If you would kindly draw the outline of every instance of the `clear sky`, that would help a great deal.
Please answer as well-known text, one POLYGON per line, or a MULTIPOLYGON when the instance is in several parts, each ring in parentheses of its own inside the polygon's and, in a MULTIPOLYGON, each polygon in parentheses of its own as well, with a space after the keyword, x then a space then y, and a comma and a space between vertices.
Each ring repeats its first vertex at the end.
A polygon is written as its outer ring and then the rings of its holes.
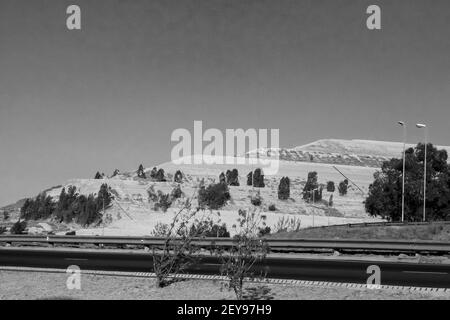
POLYGON ((111 174, 114 168, 125 170, 135 168, 141 163, 149 166, 170 160, 170 135, 175 128, 193 128, 193 120, 203 120, 207 128, 280 128, 280 146, 295 146, 323 138, 350 138, 399 141, 402 132, 395 122, 401 119, 410 123, 409 141, 414 143, 422 138, 422 132, 411 127, 416 121, 429 124, 432 143, 450 146, 450 0, 398 0, 392 1, 366 0, 118 0, 72 1, 50 0, 0 0, 0 205, 10 203, 22 197, 36 195, 39 191, 74 177, 89 178, 98 170, 111 174), (366 7, 376 3, 382 8, 382 31, 369 31, 366 27, 366 7), (66 7, 71 4, 80 5, 82 12, 82 31, 66 30, 66 7))

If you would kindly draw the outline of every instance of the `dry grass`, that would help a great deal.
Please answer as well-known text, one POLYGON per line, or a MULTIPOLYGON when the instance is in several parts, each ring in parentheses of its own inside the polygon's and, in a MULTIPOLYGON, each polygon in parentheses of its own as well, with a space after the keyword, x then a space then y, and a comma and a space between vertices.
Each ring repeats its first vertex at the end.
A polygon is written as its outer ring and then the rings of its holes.
POLYGON ((333 226, 321 228, 310 228, 304 229, 294 232, 284 232, 273 234, 272 237, 277 238, 319 238, 342 239, 369 239, 392 240, 423 240, 446 241, 450 241, 450 225, 435 223, 428 225, 408 226, 390 226, 368 227, 333 226))

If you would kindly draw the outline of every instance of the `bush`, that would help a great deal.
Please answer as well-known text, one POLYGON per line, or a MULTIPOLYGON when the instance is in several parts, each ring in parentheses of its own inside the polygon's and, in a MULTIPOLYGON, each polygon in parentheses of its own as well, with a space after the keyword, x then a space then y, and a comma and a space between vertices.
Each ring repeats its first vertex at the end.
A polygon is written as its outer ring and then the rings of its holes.
POLYGON ((0 234, 2 234, 6 233, 7 228, 2 226, 0 226, 0 234))
POLYGON ((301 225, 301 221, 300 218, 295 217, 289 218, 283 216, 278 220, 276 225, 275 228, 275 232, 290 232, 295 231, 293 232, 300 230, 301 225))
POLYGON ((27 227, 27 224, 25 220, 21 221, 19 220, 11 227, 10 232, 12 234, 23 234, 27 227))
POLYGON ((171 192, 171 198, 174 199, 178 199, 182 197, 183 195, 183 193, 180 186, 178 184, 171 192))
POLYGON ((335 192, 335 185, 333 181, 328 181, 327 184, 326 188, 327 192, 333 192, 331 193, 335 192))
POLYGON ((268 208, 269 211, 276 211, 277 210, 275 204, 270 204, 268 208))
POLYGON ((266 227, 260 227, 259 229, 258 236, 261 237, 266 236, 264 235, 269 235, 271 232, 271 228, 268 226, 264 226, 266 227))
POLYGON ((3 220, 8 220, 9 219, 10 215, 8 211, 3 211, 3 220))
POLYGON ((215 184, 210 184, 206 189, 203 185, 199 190, 198 195, 198 202, 200 207, 202 208, 206 207, 210 209, 218 209, 224 206, 231 198, 228 187, 225 183, 219 183, 215 184))
POLYGON ((160 190, 158 190, 157 195, 158 196, 157 200, 154 205, 154 210, 157 211, 162 210, 160 211, 167 212, 167 209, 171 206, 172 202, 170 198, 170 194, 165 194, 160 190))
POLYGON ((198 221, 191 225, 189 233, 191 237, 212 237, 229 238, 230 234, 225 224, 220 225, 216 223, 209 219, 202 221, 198 221))
MULTIPOLYGON (((237 221, 240 226, 236 229, 237 233, 233 240, 233 246, 225 252, 223 248, 217 250, 222 259, 221 273, 228 278, 228 287, 234 290, 237 300, 243 300, 243 286, 245 278, 253 279, 258 277, 254 272, 253 266, 264 259, 269 251, 269 247, 264 240, 258 238, 260 231, 266 232, 265 223, 266 217, 255 212, 256 211, 248 212, 244 210, 239 210, 239 217, 237 221)), ((261 273, 259 276, 263 281, 265 275, 261 273)))
POLYGON ((278 199, 283 200, 285 200, 289 199, 290 195, 290 179, 287 177, 282 177, 279 184, 278 189, 278 199))
POLYGON ((338 188, 339 194, 342 196, 346 195, 348 190, 348 181, 346 178, 345 180, 340 182, 338 188))
POLYGON ((260 193, 258 190, 258 192, 251 196, 251 201, 252 205, 256 206, 260 206, 262 202, 261 195, 260 197, 260 193))

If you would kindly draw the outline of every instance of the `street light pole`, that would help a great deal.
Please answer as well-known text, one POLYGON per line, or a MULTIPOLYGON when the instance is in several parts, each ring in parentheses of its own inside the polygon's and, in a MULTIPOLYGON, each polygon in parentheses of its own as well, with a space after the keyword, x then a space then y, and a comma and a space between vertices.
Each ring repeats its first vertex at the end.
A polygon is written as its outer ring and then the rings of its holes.
POLYGON ((423 128, 424 130, 425 137, 424 150, 424 167, 423 196, 423 221, 426 221, 426 194, 427 166, 427 149, 428 133, 427 126, 424 124, 416 124, 417 128, 423 128))
POLYGON ((399 123, 403 128, 403 162, 402 181, 402 208, 401 221, 404 222, 405 202, 405 165, 406 159, 405 155, 406 143, 407 132, 406 123, 402 121, 398 121, 398 125, 399 123))

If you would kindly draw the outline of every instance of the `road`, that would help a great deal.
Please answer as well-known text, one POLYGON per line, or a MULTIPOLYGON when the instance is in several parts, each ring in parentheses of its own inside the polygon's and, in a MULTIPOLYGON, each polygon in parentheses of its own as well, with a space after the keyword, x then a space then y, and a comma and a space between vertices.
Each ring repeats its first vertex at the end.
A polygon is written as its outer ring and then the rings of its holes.
MULTIPOLYGON (((381 285, 412 286, 442 288, 450 288, 450 265, 438 264, 413 263, 409 262, 368 261, 345 259, 341 258, 337 259, 278 257, 269 257, 263 262, 257 265, 254 272, 267 271, 267 277, 273 278, 318 281, 357 283, 365 284, 368 277, 367 270, 368 266, 375 264, 381 268, 381 285)), ((9 248, 0 248, 0 266, 38 267, 43 268, 66 268, 71 265, 78 265, 81 269, 90 270, 124 271, 133 272, 152 272, 152 255, 143 251, 117 250, 103 250, 26 248, 7 247, 9 248)), ((201 259, 200 263, 190 269, 189 273, 208 274, 220 274, 220 261, 217 257, 206 256, 201 259)))

